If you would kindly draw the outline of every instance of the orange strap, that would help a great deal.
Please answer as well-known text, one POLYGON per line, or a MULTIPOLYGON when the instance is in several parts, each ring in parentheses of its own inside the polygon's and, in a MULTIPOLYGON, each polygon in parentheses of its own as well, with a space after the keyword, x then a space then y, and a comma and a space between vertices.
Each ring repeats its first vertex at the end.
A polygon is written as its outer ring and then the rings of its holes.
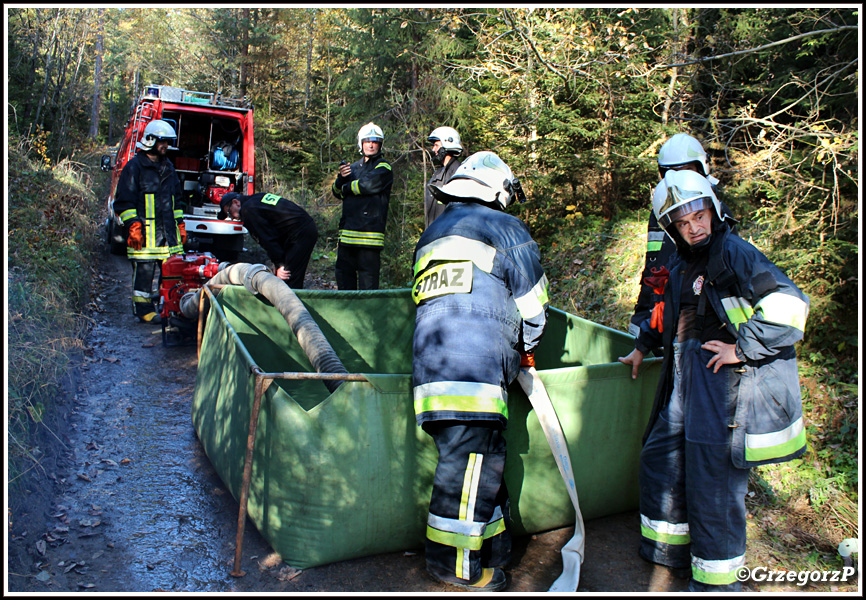
MULTIPOLYGON (((664 267, 651 269, 652 276, 644 278, 644 283, 652 288, 654 295, 663 296, 666 284, 668 282, 670 274, 667 268, 663 266, 664 267)), ((655 303, 651 316, 650 326, 662 333, 663 327, 664 300, 655 303)))
POLYGON ((653 309, 651 316, 650 324, 651 328, 657 329, 661 333, 663 333, 663 314, 665 305, 664 300, 656 303, 653 309))

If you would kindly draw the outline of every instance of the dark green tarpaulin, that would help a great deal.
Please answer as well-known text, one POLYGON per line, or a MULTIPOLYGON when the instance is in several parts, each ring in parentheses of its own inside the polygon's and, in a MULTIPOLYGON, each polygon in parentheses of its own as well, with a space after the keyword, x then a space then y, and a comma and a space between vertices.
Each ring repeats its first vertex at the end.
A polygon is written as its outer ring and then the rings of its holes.
MULTIPOLYGON (((345 382, 331 395, 321 381, 274 380, 263 396, 256 438, 248 510, 250 519, 286 563, 301 569, 356 557, 422 547, 430 490, 437 457, 434 443, 415 423, 411 391, 412 349, 415 309, 408 290, 353 292, 298 290, 298 294, 349 372, 366 374, 369 382, 345 382)), ((637 381, 630 378, 630 368, 616 361, 634 348, 631 336, 551 308, 548 327, 536 355, 537 366, 567 437, 583 518, 590 519, 637 508, 639 447, 658 378, 659 359, 647 360, 637 381)), ((208 316, 201 349, 192 412, 193 423, 208 457, 235 498, 239 498, 254 389, 253 365, 268 373, 309 372, 313 370, 288 325, 270 303, 239 286, 227 286, 221 291, 208 316)), ((542 431, 525 395, 515 383, 509 390, 508 456, 506 470, 515 534, 533 533, 574 524, 574 510, 542 431)))

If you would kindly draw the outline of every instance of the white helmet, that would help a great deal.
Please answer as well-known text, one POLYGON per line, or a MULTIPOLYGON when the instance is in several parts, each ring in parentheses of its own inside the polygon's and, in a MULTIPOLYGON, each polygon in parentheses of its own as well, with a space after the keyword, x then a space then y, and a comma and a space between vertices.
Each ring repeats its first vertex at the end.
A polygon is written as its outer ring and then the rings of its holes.
POLYGON ((450 127, 438 127, 431 132, 427 139, 428 142, 432 144, 439 141, 447 153, 456 156, 462 153, 463 149, 458 131, 450 127))
POLYGON ((359 129, 357 138, 359 151, 363 154, 363 149, 362 145, 363 141, 369 140, 378 141, 383 145, 384 139, 384 135, 382 129, 373 123, 370 122, 359 129))
POLYGON ((709 177, 709 167, 705 150, 697 139, 685 133, 677 133, 667 140, 659 150, 658 157, 659 174, 663 177, 669 168, 696 163, 700 164, 700 174, 705 177, 709 177))
POLYGON ((449 180, 442 187, 431 186, 431 190, 435 197, 443 202, 468 200, 476 200, 504 209, 514 200, 524 201, 525 197, 519 182, 510 169, 494 152, 482 151, 472 155, 463 162, 449 180))
POLYGON ((660 226, 662 227, 671 239, 676 240, 669 229, 670 225, 683 216, 704 209, 712 208, 720 220, 724 220, 720 203, 713 191, 711 183, 704 177, 692 171, 684 170, 682 171, 668 171, 661 182, 654 189, 652 198, 653 210, 660 226))
POLYGON ((173 140, 177 138, 175 131, 171 125, 165 121, 161 120, 153 120, 145 127, 141 141, 136 143, 136 149, 151 150, 158 139, 166 139, 173 140))

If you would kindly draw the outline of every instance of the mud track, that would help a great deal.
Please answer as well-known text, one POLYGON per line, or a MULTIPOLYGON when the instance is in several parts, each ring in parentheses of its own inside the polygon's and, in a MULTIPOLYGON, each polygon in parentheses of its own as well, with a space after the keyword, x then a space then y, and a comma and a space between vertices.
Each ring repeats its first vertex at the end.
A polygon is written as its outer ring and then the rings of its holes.
MULTIPOLYGON (((198 440, 189 416, 197 368, 196 346, 163 347, 160 327, 136 323, 130 312, 131 269, 127 260, 104 252, 96 269, 90 313, 92 327, 64 395, 58 398, 58 417, 43 438, 45 458, 29 477, 24 505, 11 507, 7 551, 7 591, 47 593, 78 592, 392 592, 437 593, 458 591, 427 576, 421 547, 298 571, 282 562, 248 520, 243 545, 243 577, 231 577, 239 505, 216 474, 198 440)), ((654 568, 638 558, 639 520, 636 511, 586 522, 586 548, 579 592, 646 592, 654 568)), ((507 570, 510 592, 545 592, 561 572, 560 548, 571 538, 573 527, 515 539, 513 562, 507 570)), ((672 591, 684 589, 686 581, 670 580, 663 585, 672 591)), ((260 256, 242 256, 241 261, 260 262, 260 256)), ((313 282, 307 287, 330 287, 329 282, 313 282)))

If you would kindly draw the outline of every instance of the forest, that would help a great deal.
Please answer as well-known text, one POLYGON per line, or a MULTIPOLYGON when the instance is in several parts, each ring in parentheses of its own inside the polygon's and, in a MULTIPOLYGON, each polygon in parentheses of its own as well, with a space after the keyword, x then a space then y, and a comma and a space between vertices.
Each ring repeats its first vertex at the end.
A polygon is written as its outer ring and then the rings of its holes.
POLYGON ((358 127, 373 120, 385 133, 384 152, 395 174, 383 262, 384 287, 409 287, 412 251, 423 227, 423 188, 432 171, 426 138, 434 128, 445 125, 458 129, 467 155, 484 149, 498 153, 520 179, 529 201, 508 209, 526 222, 541 248, 552 305, 625 332, 637 294, 652 189, 658 180, 656 157, 661 144, 676 132, 688 132, 703 143, 727 204, 739 220, 739 232, 775 262, 811 299, 806 335, 797 348, 810 444, 806 457, 781 467, 754 469, 752 507, 789 534, 772 541, 815 561, 831 552, 843 537, 856 537, 859 475, 859 309, 859 149, 860 7, 673 8, 430 8, 426 7, 304 8, 50 8, 7 5, 7 221, 10 359, 8 424, 11 456, 32 462, 25 436, 50 406, 50 389, 33 385, 32 364, 62 375, 64 347, 85 325, 73 316, 86 299, 87 252, 100 252, 98 227, 106 217, 105 198, 86 195, 72 206, 62 190, 43 195, 32 187, 48 176, 92 182, 98 178, 98 157, 116 145, 137 98, 148 83, 247 98, 255 106, 257 190, 278 193, 307 208, 320 225, 320 239, 313 261, 326 277, 332 275, 339 205, 329 192, 341 160, 356 160, 358 127), (70 297, 32 299, 52 276, 70 297))

